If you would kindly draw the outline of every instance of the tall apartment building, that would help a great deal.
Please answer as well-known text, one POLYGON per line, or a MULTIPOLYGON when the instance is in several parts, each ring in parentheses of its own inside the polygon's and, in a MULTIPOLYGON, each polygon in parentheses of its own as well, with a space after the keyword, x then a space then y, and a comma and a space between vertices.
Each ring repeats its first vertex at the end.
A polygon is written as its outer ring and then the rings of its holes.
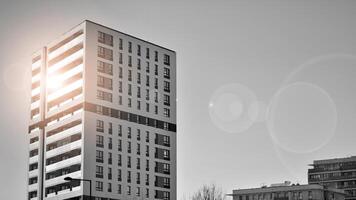
POLYGON ((89 189, 87 182, 65 182, 64 177, 87 179, 92 180, 93 197, 99 200, 138 199, 176 199, 176 52, 90 21, 84 21, 34 54, 32 61, 31 113, 28 136, 29 142, 28 200, 88 199, 89 189))
POLYGON ((313 167, 312 169, 308 169, 308 182, 311 183, 324 185, 329 187, 341 189, 345 191, 347 200, 356 200, 356 156, 351 156, 353 157, 339 158, 334 159, 318 160, 314 161, 312 165, 313 167))
POLYGON ((260 188, 242 189, 233 190, 232 197, 233 195, 233 200, 345 200, 345 194, 342 190, 327 188, 317 184, 305 185, 296 185, 294 184, 290 185, 290 181, 289 183, 278 184, 274 184, 269 187, 265 186, 260 188))

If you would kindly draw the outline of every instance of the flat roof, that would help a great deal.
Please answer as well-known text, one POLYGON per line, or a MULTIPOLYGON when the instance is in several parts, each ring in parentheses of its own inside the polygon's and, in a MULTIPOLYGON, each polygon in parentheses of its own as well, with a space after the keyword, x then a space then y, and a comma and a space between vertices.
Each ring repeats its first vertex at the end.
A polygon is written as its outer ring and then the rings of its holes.
POLYGON ((148 41, 146 40, 144 40, 135 36, 125 33, 109 27, 98 23, 94 22, 90 20, 86 20, 83 22, 81 23, 87 22, 100 26, 104 27, 111 30, 127 36, 131 37, 136 39, 150 44, 154 46, 156 46, 163 49, 170 51, 174 53, 176 53, 175 51, 162 46, 156 44, 148 41))
POLYGON ((330 164, 344 162, 349 162, 356 161, 356 156, 349 156, 351 157, 338 158, 328 159, 318 160, 314 160, 312 165, 325 164, 330 164))
POLYGON ((232 195, 230 196, 239 195, 254 194, 258 193, 262 193, 281 192, 295 191, 306 190, 325 190, 332 191, 336 193, 346 194, 341 190, 332 188, 325 188, 321 185, 317 184, 304 184, 302 185, 296 185, 282 186, 262 187, 258 188, 240 189, 233 190, 233 193, 229 195, 232 195))
MULTIPOLYGON (((101 24, 94 22, 90 20, 85 20, 83 21, 69 29, 69 30, 64 32, 59 36, 57 37, 53 40, 45 44, 46 47, 50 45, 58 40, 59 40, 65 35, 70 32, 77 27, 87 22, 90 23, 103 27, 116 32, 141 41, 152 45, 157 47, 173 52, 175 55, 176 53, 175 51, 162 46, 156 44, 148 41, 123 32, 117 30, 101 24)), ((42 51, 42 48, 40 48, 32 53, 33 56, 37 54, 41 51, 42 51)))

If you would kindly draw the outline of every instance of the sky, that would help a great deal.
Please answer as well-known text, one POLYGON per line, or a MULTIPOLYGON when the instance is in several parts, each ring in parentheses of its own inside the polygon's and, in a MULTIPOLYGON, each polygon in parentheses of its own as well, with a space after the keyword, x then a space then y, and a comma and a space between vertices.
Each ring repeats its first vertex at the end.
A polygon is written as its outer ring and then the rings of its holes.
POLYGON ((356 1, 162 1, 95 1, 43 0, 21 1, 1 0, 0 5, 0 128, 0 193, 2 199, 26 199, 28 142, 27 133, 29 115, 31 54, 79 23, 87 19, 177 51, 177 138, 178 200, 188 197, 204 184, 214 183, 223 188, 224 193, 231 193, 232 189, 256 187, 289 180, 295 183, 307 183, 307 169, 313 160, 356 155, 356 78, 356 1))

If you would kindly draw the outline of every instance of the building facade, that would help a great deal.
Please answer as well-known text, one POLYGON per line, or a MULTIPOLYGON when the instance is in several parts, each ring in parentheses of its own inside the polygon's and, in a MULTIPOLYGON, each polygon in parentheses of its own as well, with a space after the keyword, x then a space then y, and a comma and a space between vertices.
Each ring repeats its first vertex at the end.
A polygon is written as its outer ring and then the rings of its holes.
POLYGON ((341 189, 345 191, 347 200, 356 200, 356 156, 352 156, 352 157, 331 159, 323 160, 317 160, 312 163, 313 169, 308 169, 308 182, 313 184, 317 183, 329 187, 341 189))
POLYGON ((138 199, 176 199, 176 52, 90 21, 84 21, 34 54, 32 59, 31 110, 28 136, 29 142, 28 194, 28 200, 89 199, 89 184, 85 182, 68 182, 63 179, 67 177, 92 180, 92 195, 99 200, 138 199))
POLYGON ((245 189, 241 189, 233 190, 232 197, 233 195, 233 200, 345 200, 345 195, 342 190, 334 189, 327 189, 320 185, 314 184, 316 185, 300 185, 280 184, 276 184, 269 187, 265 186, 259 188, 245 189))

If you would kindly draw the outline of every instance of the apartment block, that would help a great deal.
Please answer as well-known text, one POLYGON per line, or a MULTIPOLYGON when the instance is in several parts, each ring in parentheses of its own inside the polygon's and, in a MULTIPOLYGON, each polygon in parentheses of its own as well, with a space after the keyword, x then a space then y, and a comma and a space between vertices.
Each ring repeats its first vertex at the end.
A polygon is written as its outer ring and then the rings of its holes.
POLYGON ((28 200, 57 200, 68 199, 72 200, 89 199, 89 182, 73 181, 69 182, 64 180, 65 177, 91 180, 93 200, 154 199, 176 200, 176 53, 169 49, 90 21, 84 21, 38 51, 34 53, 32 61, 30 120, 28 133, 29 143, 28 180, 28 200))
POLYGON ((290 182, 286 182, 279 184, 273 184, 270 186, 264 186, 259 188, 243 189, 239 189, 233 190, 232 196, 234 200, 345 200, 345 195, 342 190, 326 188, 323 186, 316 184, 304 185, 294 184, 290 184, 290 182))
POLYGON ((356 200, 356 156, 351 156, 353 157, 340 158, 320 160, 315 160, 311 166, 314 168, 308 169, 308 182, 314 184, 318 184, 326 186, 330 188, 336 188, 341 189, 345 191, 347 200, 356 200))

